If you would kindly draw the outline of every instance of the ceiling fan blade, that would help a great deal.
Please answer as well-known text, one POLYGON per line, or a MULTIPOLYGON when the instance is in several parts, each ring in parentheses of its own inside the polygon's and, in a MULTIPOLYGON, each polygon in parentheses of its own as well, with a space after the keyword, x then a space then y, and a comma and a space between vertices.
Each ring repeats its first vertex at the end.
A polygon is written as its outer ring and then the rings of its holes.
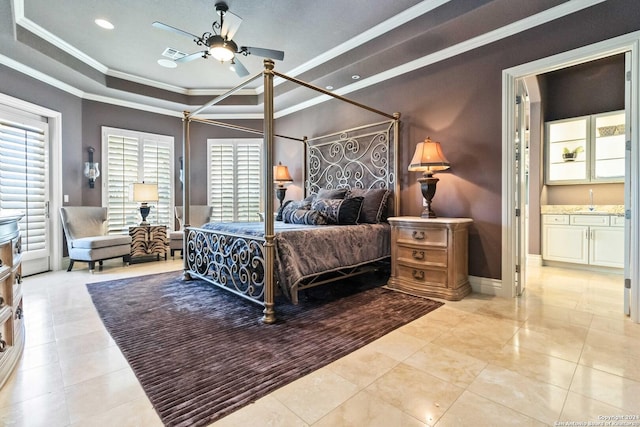
POLYGON ((196 59, 206 57, 207 54, 208 56, 208 51, 202 51, 198 52, 195 52, 176 59, 174 61, 178 63, 183 63, 192 61, 196 59))
POLYGON ((153 27, 165 30, 179 34, 193 39, 196 40, 200 39, 200 37, 185 31, 157 21, 156 21, 152 23, 153 27))
POLYGON ((242 22, 242 18, 228 11, 224 13, 223 25, 220 32, 220 35, 228 39, 232 39, 242 22))
POLYGON ((249 75, 249 72, 243 64, 239 61, 237 57, 236 56, 233 60, 232 68, 236 73, 239 77, 245 77, 249 75))
POLYGON ((270 49, 260 48, 254 47, 242 46, 240 50, 254 55, 269 58, 276 60, 284 60, 284 52, 282 51, 270 49))

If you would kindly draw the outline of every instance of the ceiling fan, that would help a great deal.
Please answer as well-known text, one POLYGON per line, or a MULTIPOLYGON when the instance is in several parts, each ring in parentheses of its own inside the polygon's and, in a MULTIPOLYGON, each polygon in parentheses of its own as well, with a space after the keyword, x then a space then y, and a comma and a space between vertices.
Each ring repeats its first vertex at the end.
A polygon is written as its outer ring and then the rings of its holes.
POLYGON ((212 24, 212 32, 206 32, 199 36, 163 23, 157 21, 153 22, 152 26, 169 31, 191 38, 197 45, 206 47, 208 49, 189 54, 175 60, 175 62, 181 63, 191 61, 201 57, 205 59, 210 56, 222 62, 231 61, 231 67, 239 77, 244 77, 250 74, 245 66, 237 59, 236 54, 241 54, 245 56, 251 54, 276 60, 284 60, 284 52, 277 50, 246 46, 238 46, 232 39, 242 22, 242 18, 228 11, 228 7, 226 3, 222 2, 217 2, 215 6, 216 11, 220 18, 219 22, 214 21, 212 24))

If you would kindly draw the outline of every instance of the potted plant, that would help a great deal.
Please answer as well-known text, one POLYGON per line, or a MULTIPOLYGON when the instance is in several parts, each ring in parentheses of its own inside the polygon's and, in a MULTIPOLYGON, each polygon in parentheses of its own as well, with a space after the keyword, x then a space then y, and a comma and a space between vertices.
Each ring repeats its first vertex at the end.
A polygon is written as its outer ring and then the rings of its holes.
POLYGON ((577 157, 580 152, 584 151, 584 150, 583 146, 578 146, 572 150, 571 151, 568 147, 563 148, 562 157, 565 162, 570 161, 574 161, 577 157))

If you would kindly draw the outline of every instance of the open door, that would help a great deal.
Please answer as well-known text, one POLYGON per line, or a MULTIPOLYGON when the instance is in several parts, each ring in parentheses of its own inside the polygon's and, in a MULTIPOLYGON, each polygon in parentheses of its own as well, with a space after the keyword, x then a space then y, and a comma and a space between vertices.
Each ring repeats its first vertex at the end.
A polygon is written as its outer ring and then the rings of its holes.
POLYGON ((529 125, 528 102, 528 95, 524 82, 521 77, 516 83, 516 91, 514 116, 515 120, 514 146, 515 157, 514 172, 515 183, 514 187, 515 193, 514 198, 516 209, 515 208, 514 233, 516 254, 515 255, 516 264, 514 270, 515 275, 514 279, 515 291, 516 296, 522 295, 525 289, 526 279, 526 260, 528 248, 527 238, 528 206, 528 172, 527 168, 528 158, 528 131, 529 125))
POLYGON ((631 315, 631 273, 630 269, 631 239, 631 232, 632 228, 631 217, 631 193, 632 189, 631 184, 632 170, 631 147, 632 116, 631 87, 632 52, 628 51, 625 54, 625 121, 625 138, 626 142, 625 159, 625 180, 624 187, 625 207, 624 274, 624 315, 631 315))

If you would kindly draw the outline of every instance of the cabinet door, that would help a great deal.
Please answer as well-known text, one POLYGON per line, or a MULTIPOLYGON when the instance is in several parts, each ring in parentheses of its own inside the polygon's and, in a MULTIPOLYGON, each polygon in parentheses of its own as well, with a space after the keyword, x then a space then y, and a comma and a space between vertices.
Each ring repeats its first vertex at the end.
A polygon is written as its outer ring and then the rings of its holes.
POLYGON ((609 267, 624 268, 624 228, 618 227, 590 227, 590 238, 589 263, 593 265, 609 267))
POLYGON ((619 182, 624 180, 625 166, 625 111, 617 111, 619 112, 607 113, 595 115, 592 121, 594 129, 592 131, 594 136, 593 165, 592 181, 615 181, 619 182))
POLYGON ((543 259, 548 260, 584 264, 589 263, 589 227, 585 226, 567 225, 543 225, 543 259))
POLYGON ((588 146, 590 123, 590 116, 555 121, 546 123, 546 183, 555 183, 583 182, 589 178, 587 172, 588 146))

